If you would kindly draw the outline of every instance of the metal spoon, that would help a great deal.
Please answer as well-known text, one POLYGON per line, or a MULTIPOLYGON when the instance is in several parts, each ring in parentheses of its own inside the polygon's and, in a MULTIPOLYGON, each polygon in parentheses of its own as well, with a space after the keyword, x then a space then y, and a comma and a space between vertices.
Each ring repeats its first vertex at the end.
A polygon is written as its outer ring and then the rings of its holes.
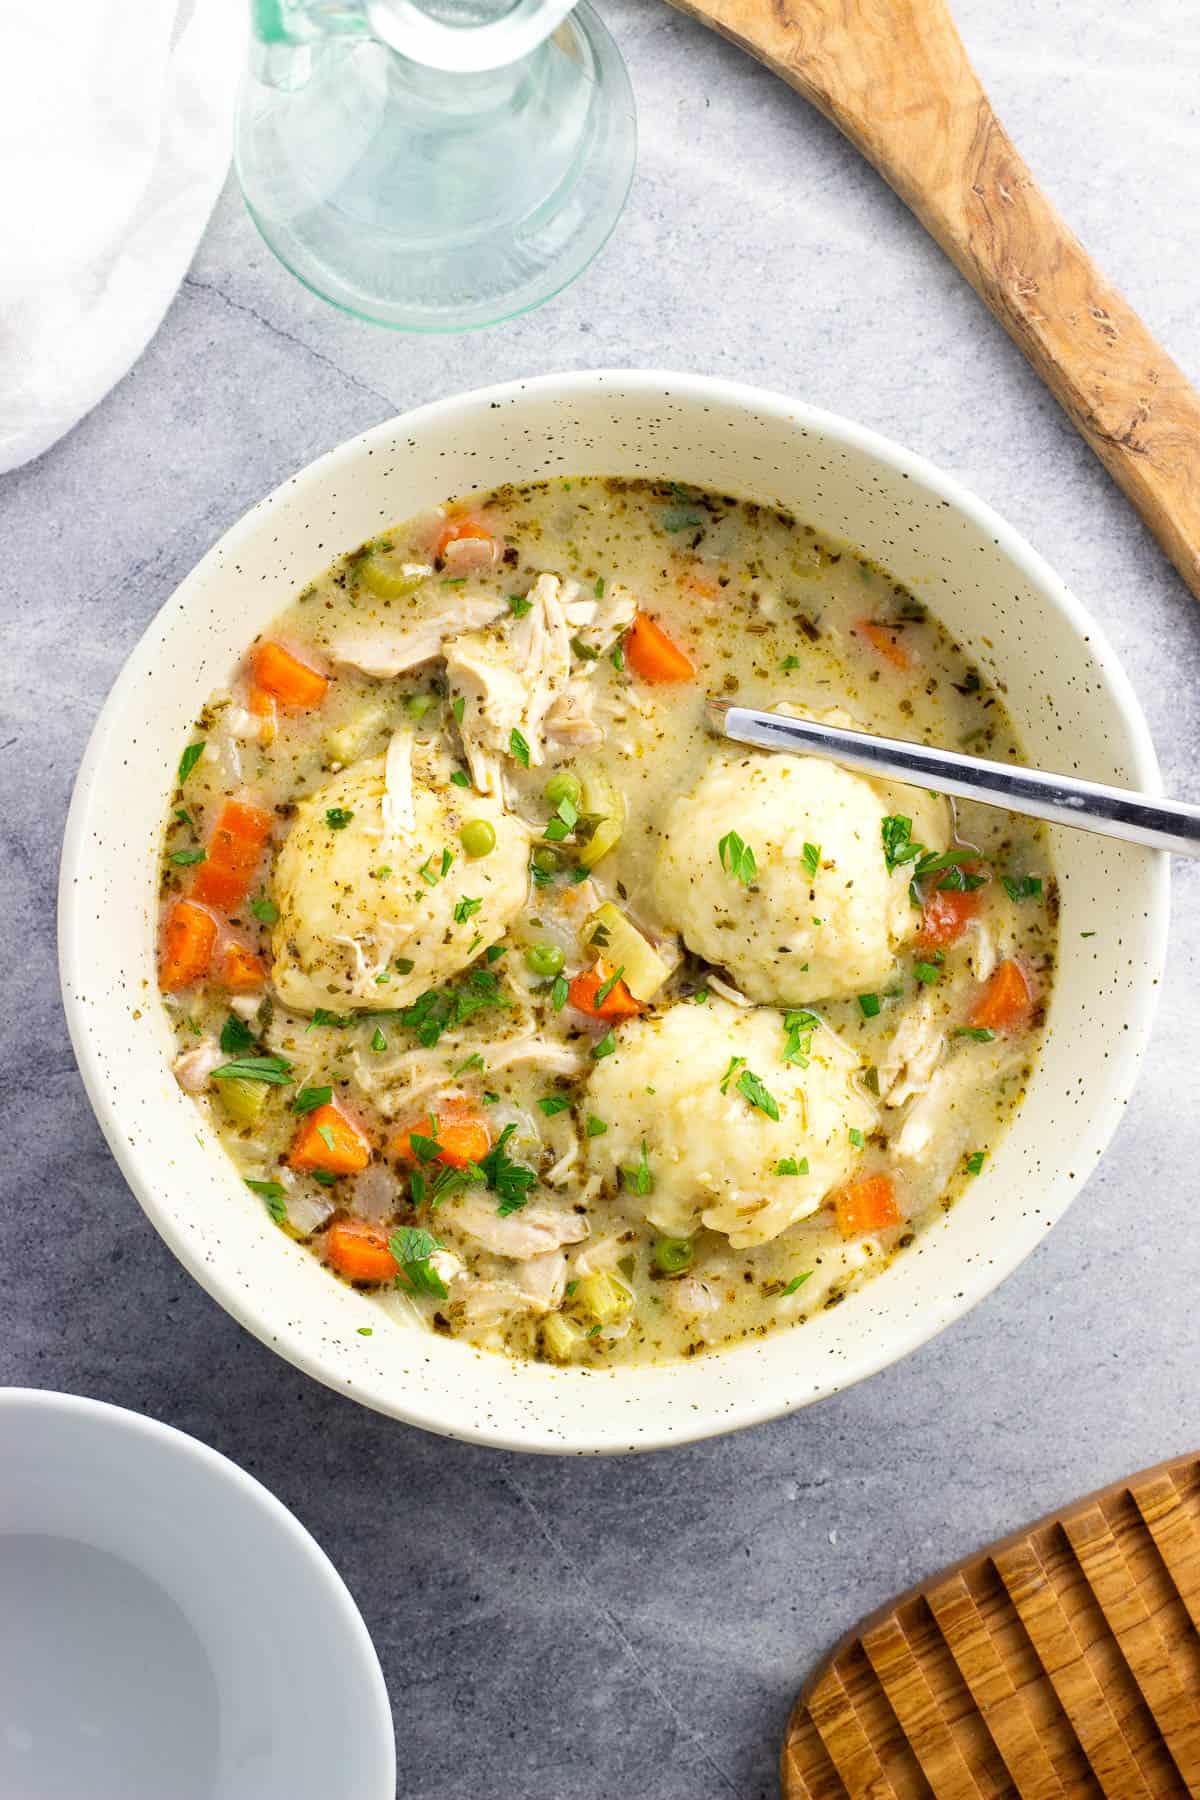
POLYGON ((709 698, 707 705, 710 724, 717 734, 756 748, 819 756, 870 775, 891 777, 908 784, 1185 856, 1200 857, 1200 806, 1150 797, 1137 792, 927 746, 729 704, 709 698))

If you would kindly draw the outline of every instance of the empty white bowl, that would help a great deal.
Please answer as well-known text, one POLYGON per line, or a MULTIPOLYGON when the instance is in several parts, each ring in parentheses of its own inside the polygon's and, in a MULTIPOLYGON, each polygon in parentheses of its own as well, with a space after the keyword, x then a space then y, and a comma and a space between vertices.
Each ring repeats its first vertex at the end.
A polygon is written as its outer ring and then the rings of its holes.
POLYGON ((204 558, 153 622, 112 691, 83 762, 65 838, 60 899, 61 972, 68 1020, 92 1103, 130 1184, 167 1243, 202 1284, 258 1337, 340 1392, 429 1429, 520 1449, 579 1451, 647 1448, 714 1434, 802 1406, 893 1362, 963 1314, 1027 1256, 1085 1182, 1127 1103, 1149 1027, 1167 931, 1167 860, 1162 855, 1065 830, 1051 834, 1061 900, 1061 957, 1043 1054, 1017 1118, 968 1193, 883 1274, 801 1327, 681 1364, 598 1372, 510 1361, 388 1320, 273 1227, 170 1072, 171 1039, 155 992, 154 923, 161 827, 186 734, 210 691, 226 681, 255 633, 338 553, 453 492, 572 473, 670 477, 780 505, 878 559, 938 615, 1004 695, 1031 762, 1155 792, 1159 775, 1143 717, 1126 679, 1090 618, 1019 535, 951 478, 868 430, 778 395, 691 375, 594 373, 541 378, 442 401, 378 427, 316 461, 258 504, 204 558))
POLYGON ((395 1754, 390 1710, 380 1667, 362 1619, 333 1565, 285 1507, 235 1464, 178 1431, 114 1406, 53 1392, 0 1388, 0 1795, 9 1800, 395 1800, 395 1754))

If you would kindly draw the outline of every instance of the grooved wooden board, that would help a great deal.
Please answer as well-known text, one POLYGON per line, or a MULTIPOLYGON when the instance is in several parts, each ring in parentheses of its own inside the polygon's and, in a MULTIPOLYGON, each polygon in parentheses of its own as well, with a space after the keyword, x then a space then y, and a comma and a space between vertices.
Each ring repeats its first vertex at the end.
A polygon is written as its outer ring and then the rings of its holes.
POLYGON ((1164 1463, 1087 1497, 935 1576, 855 1627, 803 1687, 790 1719, 780 1760, 784 1800, 1165 1800, 1200 1795, 1200 1458, 1199 1454, 1164 1463))

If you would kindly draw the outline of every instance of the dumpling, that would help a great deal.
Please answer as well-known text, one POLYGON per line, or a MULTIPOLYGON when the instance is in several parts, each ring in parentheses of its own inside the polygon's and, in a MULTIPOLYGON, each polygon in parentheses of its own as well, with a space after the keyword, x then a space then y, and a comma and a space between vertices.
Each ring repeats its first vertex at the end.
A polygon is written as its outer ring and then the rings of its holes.
POLYGON ((727 1235, 736 1249, 767 1242, 817 1210, 825 1196, 851 1174, 861 1151, 849 1134, 869 1134, 877 1120, 875 1105, 854 1080, 859 1061, 828 1028, 818 1026, 800 1053, 807 1065, 782 1060, 790 1039, 783 1013, 771 1008, 741 1009, 713 997, 703 1007, 680 1003, 660 1016, 638 1019, 620 1028, 615 1051, 596 1065, 588 1085, 586 1108, 608 1127, 587 1141, 591 1170, 613 1185, 623 1169, 625 1202, 642 1208, 649 1223, 668 1235, 689 1236, 702 1225, 727 1235))
POLYGON ((275 864, 273 896, 280 915, 273 931, 273 983, 283 1003, 300 1011, 393 1008, 454 975, 503 934, 527 901, 530 831, 497 801, 450 784, 451 765, 442 750, 397 732, 386 755, 359 761, 302 800, 275 864), (465 820, 485 820, 495 832, 495 847, 488 855, 472 859, 465 856, 458 834, 465 820))
POLYGON ((777 754, 715 759, 691 791, 667 809, 655 871, 656 899, 662 914, 697 955, 728 972, 739 988, 752 1000, 795 1006, 870 990, 887 982, 898 946, 914 932, 921 916, 908 895, 911 864, 887 872, 881 833, 882 820, 891 812, 911 818, 913 838, 929 848, 945 849, 950 826, 943 799, 893 784, 878 784, 821 759, 777 754), (722 865, 719 845, 732 832, 753 852, 757 871, 747 886, 722 865))

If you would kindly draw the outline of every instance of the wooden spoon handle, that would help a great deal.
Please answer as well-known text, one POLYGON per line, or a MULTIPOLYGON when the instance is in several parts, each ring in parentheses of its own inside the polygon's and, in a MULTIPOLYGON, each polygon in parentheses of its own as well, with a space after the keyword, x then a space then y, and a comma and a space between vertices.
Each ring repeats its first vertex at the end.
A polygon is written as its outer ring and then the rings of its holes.
POLYGON ((900 195, 1007 330, 1162 545, 1194 594, 1200 597, 1200 396, 1120 294, 1110 286, 1046 198, 996 117, 942 0, 672 0, 753 53, 828 116, 900 195))

